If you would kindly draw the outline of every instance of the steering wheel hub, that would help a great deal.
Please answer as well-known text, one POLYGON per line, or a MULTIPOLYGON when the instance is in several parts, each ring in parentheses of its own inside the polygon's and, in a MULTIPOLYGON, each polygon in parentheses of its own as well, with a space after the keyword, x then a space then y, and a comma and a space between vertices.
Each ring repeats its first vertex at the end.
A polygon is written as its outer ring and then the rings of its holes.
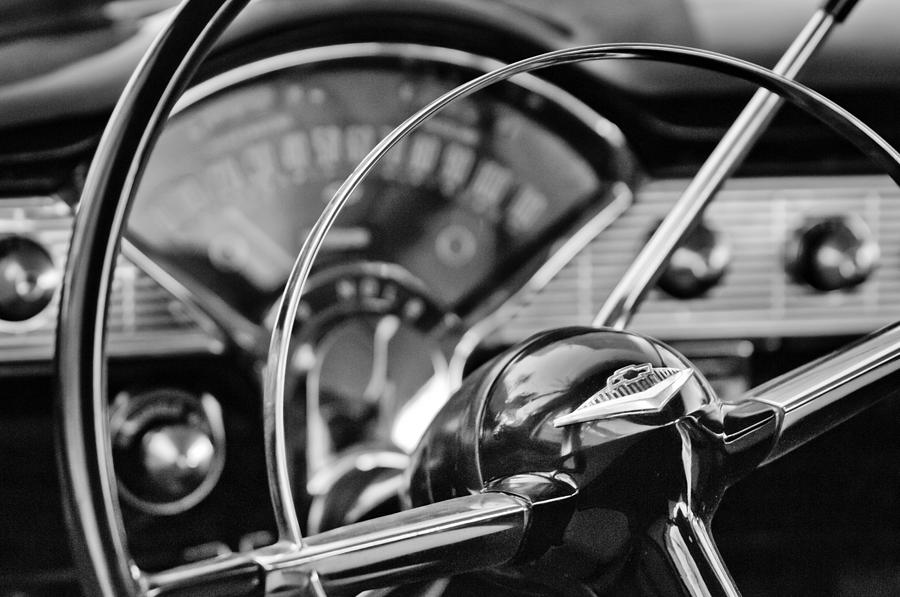
MULTIPOLYGON (((570 474, 583 489, 598 483, 620 455, 632 449, 648 436, 671 435, 673 429, 693 415, 715 412, 721 405, 707 381, 683 356, 665 344, 632 332, 573 327, 542 333, 503 354, 471 375, 430 427, 413 458, 411 496, 413 504, 441 501, 479 491, 494 479, 537 471, 558 471, 570 474), (559 420, 587 408, 598 399, 607 409, 605 417, 579 424, 559 425, 559 420), (636 411, 632 407, 636 396, 660 407, 636 411)), ((657 452, 669 452, 660 446, 657 452)))
POLYGON ((622 568, 631 552, 664 528, 661 518, 675 504, 686 504, 693 512, 711 511, 725 487, 716 467, 705 464, 721 463, 720 443, 705 421, 718 419, 722 406, 708 383, 684 356, 663 343, 632 332, 575 327, 543 333, 500 356, 470 376, 428 430, 413 459, 410 492, 414 506, 473 494, 498 481, 536 471, 567 475, 578 488, 574 511, 565 531, 534 566, 539 569, 598 581, 610 567, 622 568), (607 417, 575 424, 555 425, 560 419, 594 404, 607 405, 607 417), (636 412, 632 407, 636 396, 660 407, 636 412), (609 534, 598 541, 597 533, 609 534))

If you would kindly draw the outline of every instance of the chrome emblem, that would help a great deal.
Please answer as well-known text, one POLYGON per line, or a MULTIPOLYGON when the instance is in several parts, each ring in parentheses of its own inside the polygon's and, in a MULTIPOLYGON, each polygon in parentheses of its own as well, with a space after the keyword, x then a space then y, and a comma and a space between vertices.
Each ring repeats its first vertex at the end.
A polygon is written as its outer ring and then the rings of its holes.
POLYGON ((554 426, 558 427, 628 415, 659 413, 694 374, 692 369, 665 368, 656 368, 647 363, 620 368, 607 378, 605 387, 592 396, 571 413, 556 418, 553 422, 554 426))

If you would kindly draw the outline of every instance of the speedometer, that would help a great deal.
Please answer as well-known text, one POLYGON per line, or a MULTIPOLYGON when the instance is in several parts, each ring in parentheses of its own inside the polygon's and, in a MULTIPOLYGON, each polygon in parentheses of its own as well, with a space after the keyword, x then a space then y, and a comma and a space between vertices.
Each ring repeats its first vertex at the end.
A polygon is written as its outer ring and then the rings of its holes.
MULTIPOLYGON (((188 272, 248 316, 259 321, 282 286, 305 235, 340 182, 384 134, 425 103, 495 64, 463 52, 407 45, 357 44, 296 52, 245 65, 197 86, 184 97, 152 154, 130 221, 132 237, 158 258, 188 272)), ((391 151, 359 190, 326 242, 321 264, 363 259, 398 264, 423 281, 448 310, 464 309, 480 300, 502 278, 533 256, 589 206, 601 207, 611 184, 619 179, 621 154, 614 128, 570 95, 535 78, 524 77, 453 105, 391 151)))

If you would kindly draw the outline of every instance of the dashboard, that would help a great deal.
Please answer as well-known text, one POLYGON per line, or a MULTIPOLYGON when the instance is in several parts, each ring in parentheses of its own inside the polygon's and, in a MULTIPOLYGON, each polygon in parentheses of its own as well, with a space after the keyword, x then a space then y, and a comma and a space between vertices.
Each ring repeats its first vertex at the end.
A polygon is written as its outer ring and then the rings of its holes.
MULTIPOLYGON (((434 98, 515 58, 580 43, 612 41, 670 42, 707 47, 771 65, 816 3, 768 1, 742 8, 698 0, 620 3, 567 0, 554 9, 532 1, 293 2, 259 0, 224 37, 174 109, 141 176, 111 290, 108 335, 113 450, 130 547, 141 567, 152 570, 267 544, 274 540, 263 461, 258 339, 245 340, 242 329, 267 338, 276 304, 300 246, 341 182, 387 132, 434 98), (769 14, 779 25, 750 31, 745 22, 763 22, 769 14)), ((613 62, 569 66, 514 78, 451 105, 389 151, 356 192, 327 237, 299 309, 289 426, 301 515, 310 532, 401 507, 398 471, 435 411, 469 371, 498 352, 541 330, 589 322, 750 94, 750 88, 720 76, 653 64, 613 62), (363 509, 341 467, 361 449, 379 455, 365 486, 378 496, 363 509)), ((52 437, 53 355, 59 289, 78 201, 84 176, 116 97, 154 34, 170 13, 170 2, 77 2, 62 10, 52 1, 11 6, 12 28, 0 26, 0 373, 6 391, 1 406, 0 595, 78 595, 76 570, 67 549, 52 437)), ((786 108, 706 213, 644 304, 631 327, 676 346, 700 367, 725 400, 785 370, 900 318, 900 189, 855 151, 800 113, 786 108)), ((900 589, 900 520, 895 509, 900 483, 878 471, 894 469, 900 445, 889 425, 900 409, 887 404, 776 466, 759 472, 728 493, 717 522, 721 548, 746 594, 889 594, 900 589)), ((802 78, 857 113, 891 143, 899 142, 900 50, 893 26, 899 11, 889 0, 864 1, 802 78)))

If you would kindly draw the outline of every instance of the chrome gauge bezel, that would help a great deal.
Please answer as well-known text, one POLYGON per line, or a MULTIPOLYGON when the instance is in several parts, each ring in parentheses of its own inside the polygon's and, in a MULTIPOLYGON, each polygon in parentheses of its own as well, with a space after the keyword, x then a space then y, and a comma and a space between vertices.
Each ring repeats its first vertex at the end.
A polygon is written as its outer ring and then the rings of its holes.
MULTIPOLYGON (((405 64, 430 65, 478 74, 486 73, 503 65, 499 60, 470 52, 445 47, 411 43, 362 42, 332 45, 298 50, 270 56, 236 66, 202 81, 185 91, 174 107, 169 118, 176 119, 217 96, 292 69, 308 67, 320 67, 335 63, 366 64, 387 60, 401 67, 405 64)), ((544 100, 555 110, 569 118, 605 150, 602 163, 583 149, 578 149, 601 179, 610 202, 598 224, 598 214, 574 218, 578 221, 559 236, 551 251, 573 244, 583 247, 585 230, 597 232, 621 214, 633 201, 631 189, 636 181, 636 162, 619 127, 571 93, 548 81, 530 74, 521 74, 512 78, 507 84, 544 100)), ((544 265, 536 275, 540 282, 530 281, 520 290, 521 276, 494 284, 485 298, 491 310, 498 304, 511 300, 519 303, 523 293, 531 295, 547 284, 574 254, 566 249, 566 259, 556 258, 544 265)), ((465 317, 471 322, 484 318, 486 314, 478 312, 465 317)), ((496 328, 495 318, 491 317, 490 325, 479 325, 479 334, 484 334, 484 327, 496 328)), ((526 263, 530 259, 523 254, 516 257, 526 263)), ((476 297, 463 297, 463 303, 476 297)), ((554 133, 567 137, 551 127, 554 133)))
MULTIPOLYGON (((383 58, 432 62, 486 73, 503 66, 503 62, 482 55, 446 47, 407 43, 363 42, 331 45, 298 50, 268 57, 241 65, 203 81, 185 91, 175 105, 169 117, 174 118, 189 108, 218 93, 267 75, 297 67, 345 60, 383 58)), ((579 119, 612 147, 624 153, 628 152, 626 139, 619 127, 570 93, 545 80, 529 74, 522 74, 512 78, 511 82, 545 98, 555 103, 579 119)), ((630 161, 624 154, 616 157, 630 161)))

